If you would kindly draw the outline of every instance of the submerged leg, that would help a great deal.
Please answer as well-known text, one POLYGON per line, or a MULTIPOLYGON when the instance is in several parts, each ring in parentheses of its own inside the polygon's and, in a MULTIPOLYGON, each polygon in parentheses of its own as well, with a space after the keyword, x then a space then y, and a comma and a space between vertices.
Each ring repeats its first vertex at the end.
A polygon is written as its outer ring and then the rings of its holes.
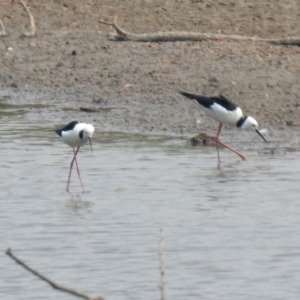
POLYGON ((80 182, 84 193, 84 190, 85 192, 82 180, 80 175, 80 171, 78 167, 77 158, 76 157, 74 147, 73 149, 75 160, 76 167, 78 176, 79 176, 80 182))
POLYGON ((216 143, 220 144, 224 147, 230 150, 238 155, 242 160, 246 160, 246 157, 242 154, 237 151, 229 146, 223 143, 219 140, 215 140, 215 138, 212 139, 214 139, 216 143))
POLYGON ((216 147, 218 158, 218 168, 220 168, 220 163, 221 163, 219 151, 219 137, 222 127, 223 124, 221 123, 219 123, 219 125, 216 138, 215 137, 216 147))
POLYGON ((78 152, 80 147, 79 146, 75 152, 75 148, 73 148, 74 156, 70 164, 70 167, 68 180, 67 187, 67 191, 69 191, 69 187, 70 181, 71 173, 73 166, 75 159, 76 161, 76 156, 78 152))
POLYGON ((220 161, 219 148, 219 144, 235 153, 243 160, 246 160, 246 157, 242 154, 237 151, 229 146, 221 142, 219 139, 220 134, 222 127, 222 125, 224 124, 220 123, 218 128, 217 135, 214 139, 214 137, 211 138, 215 141, 218 155, 218 167, 220 167, 220 161))

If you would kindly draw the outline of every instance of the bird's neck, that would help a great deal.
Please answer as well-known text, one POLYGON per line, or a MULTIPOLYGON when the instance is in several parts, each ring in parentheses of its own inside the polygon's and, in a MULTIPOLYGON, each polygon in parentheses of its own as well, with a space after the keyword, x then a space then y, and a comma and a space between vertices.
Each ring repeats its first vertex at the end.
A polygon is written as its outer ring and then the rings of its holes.
POLYGON ((241 128, 248 117, 249 116, 244 116, 246 117, 241 117, 236 124, 237 127, 240 128, 241 128))

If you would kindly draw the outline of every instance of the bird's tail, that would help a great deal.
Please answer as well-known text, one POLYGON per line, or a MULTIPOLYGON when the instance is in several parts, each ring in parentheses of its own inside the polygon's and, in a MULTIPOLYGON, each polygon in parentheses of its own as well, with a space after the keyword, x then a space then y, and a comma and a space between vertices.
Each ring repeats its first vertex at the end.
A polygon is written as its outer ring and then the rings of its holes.
POLYGON ((55 130, 54 132, 60 136, 61 136, 62 130, 55 130))
POLYGON ((195 99, 195 95, 179 90, 177 90, 175 91, 182 95, 192 100, 194 100, 195 99))
POLYGON ((205 99, 206 99, 206 97, 193 94, 185 92, 180 90, 177 90, 175 91, 187 98, 191 100, 196 100, 197 102, 200 98, 200 100, 205 99))

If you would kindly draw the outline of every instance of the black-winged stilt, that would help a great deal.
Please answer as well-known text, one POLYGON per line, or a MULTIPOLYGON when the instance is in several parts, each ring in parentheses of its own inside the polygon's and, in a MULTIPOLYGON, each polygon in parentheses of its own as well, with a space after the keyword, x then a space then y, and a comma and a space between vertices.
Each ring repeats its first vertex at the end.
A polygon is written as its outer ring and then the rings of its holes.
POLYGON ((94 126, 90 124, 82 123, 76 121, 72 121, 60 130, 55 131, 62 139, 62 141, 68 145, 73 148, 74 156, 71 162, 70 167, 68 180, 67 187, 67 191, 69 191, 69 186, 72 168, 75 160, 78 175, 80 180, 83 191, 84 193, 84 187, 81 178, 76 157, 79 150, 81 146, 83 146, 89 139, 90 146, 92 152, 92 144, 91 139, 93 135, 94 131, 94 126), (76 146, 78 148, 75 150, 76 146))
POLYGON ((223 123, 225 124, 233 125, 241 129, 254 129, 266 143, 267 141, 258 129, 258 125, 257 121, 253 118, 249 116, 244 116, 241 108, 236 105, 223 96, 215 97, 207 97, 193 94, 177 90, 177 92, 191 100, 194 100, 205 112, 209 116, 219 122, 219 125, 216 137, 212 138, 215 142, 218 156, 218 166, 220 166, 220 158, 219 149, 218 145, 220 144, 230 150, 239 155, 242 160, 247 159, 244 155, 238 152, 220 141, 219 138, 223 123))

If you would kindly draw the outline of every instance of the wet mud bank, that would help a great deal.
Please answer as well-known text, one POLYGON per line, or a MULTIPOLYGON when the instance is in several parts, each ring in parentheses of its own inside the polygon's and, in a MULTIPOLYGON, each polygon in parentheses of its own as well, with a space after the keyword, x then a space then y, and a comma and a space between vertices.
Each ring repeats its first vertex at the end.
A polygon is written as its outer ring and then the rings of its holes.
POLYGON ((100 24, 99 19, 111 20, 113 16, 118 15, 118 22, 128 30, 141 33, 162 30, 200 30, 204 32, 222 32, 226 34, 255 35, 262 37, 269 37, 297 35, 296 22, 297 17, 295 3, 275 4, 266 0, 259 3, 255 1, 229 5, 220 1, 200 1, 167 1, 163 4, 157 1, 126 1, 85 1, 84 5, 79 1, 43 1, 39 4, 29 1, 30 8, 37 21, 38 36, 34 38, 20 37, 22 27, 26 27, 26 19, 18 6, 7 6, 6 13, 1 15, 9 35, 0 41, 0 75, 1 95, 9 96, 12 104, 36 103, 50 105, 35 112, 56 122, 64 122, 74 119, 91 121, 101 130, 182 135, 189 135, 204 131, 215 131, 216 123, 203 115, 194 103, 183 98, 174 91, 180 89, 206 95, 217 95, 221 93, 242 107, 245 114, 255 117, 262 127, 279 130, 287 129, 286 121, 300 121, 300 48, 291 46, 287 47, 271 45, 266 43, 220 41, 155 43, 117 42, 108 40, 106 34, 112 31, 110 27, 100 24), (80 112, 79 107, 103 109, 96 113, 80 112), (279 14, 283 24, 275 22, 279 14))

